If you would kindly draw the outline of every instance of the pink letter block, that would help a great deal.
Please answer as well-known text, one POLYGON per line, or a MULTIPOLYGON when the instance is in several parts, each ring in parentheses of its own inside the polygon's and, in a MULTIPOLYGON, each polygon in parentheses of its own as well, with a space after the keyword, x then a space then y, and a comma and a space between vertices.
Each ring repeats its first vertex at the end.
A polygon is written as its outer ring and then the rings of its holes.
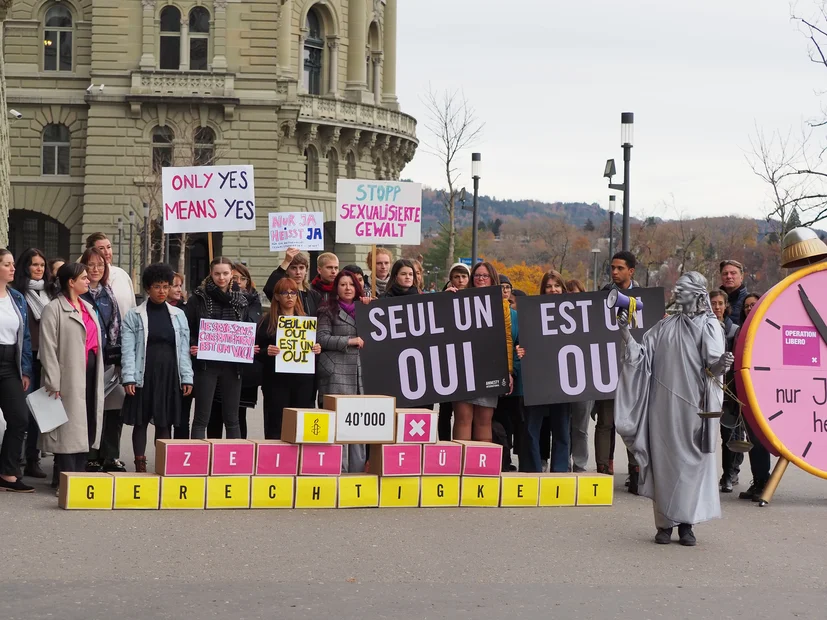
POLYGON ((276 440, 266 440, 257 442, 257 454, 255 475, 294 476, 298 474, 299 456, 299 446, 276 440))
POLYGON ((211 475, 227 476, 228 475, 249 476, 253 475, 255 456, 255 445, 251 440, 210 440, 212 447, 212 458, 211 475))
POLYGON ((397 409, 397 426, 396 443, 408 443, 431 444, 437 442, 437 413, 429 410, 419 410, 413 409, 407 410, 401 409, 397 409))
POLYGON ((463 476, 500 476, 501 471, 502 447, 496 444, 484 442, 460 442, 463 446, 463 476))
POLYGON ((421 446, 417 444, 386 444, 380 446, 381 451, 382 475, 387 476, 417 476, 421 475, 422 467, 422 453, 421 446))
POLYGON ((456 443, 447 441, 423 446, 424 453, 423 466, 423 475, 454 476, 460 476, 462 468, 462 446, 456 443))
POLYGON ((300 475, 316 475, 339 476, 341 473, 343 444, 301 444, 301 456, 299 472, 300 475))
POLYGON ((170 440, 157 440, 156 445, 156 473, 165 476, 209 476, 211 446, 208 442, 197 440, 170 440))

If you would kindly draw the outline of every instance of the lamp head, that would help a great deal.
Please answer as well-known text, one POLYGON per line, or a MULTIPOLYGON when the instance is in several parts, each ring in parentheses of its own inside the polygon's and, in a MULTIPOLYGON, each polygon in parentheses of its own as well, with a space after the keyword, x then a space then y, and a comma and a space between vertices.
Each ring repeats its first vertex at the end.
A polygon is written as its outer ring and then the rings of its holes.
POLYGON ((604 169, 604 178, 608 178, 611 179, 616 173, 616 167, 614 159, 610 159, 606 161, 604 169))
POLYGON ((609 198, 609 204, 608 211, 611 213, 615 213, 616 207, 616 196, 614 195, 610 195, 609 198))
POLYGON ((621 115, 621 146, 633 146, 634 128, 634 114, 630 112, 623 112, 621 115))
POLYGON ((477 178, 481 178, 481 153, 472 153, 472 177, 477 178))

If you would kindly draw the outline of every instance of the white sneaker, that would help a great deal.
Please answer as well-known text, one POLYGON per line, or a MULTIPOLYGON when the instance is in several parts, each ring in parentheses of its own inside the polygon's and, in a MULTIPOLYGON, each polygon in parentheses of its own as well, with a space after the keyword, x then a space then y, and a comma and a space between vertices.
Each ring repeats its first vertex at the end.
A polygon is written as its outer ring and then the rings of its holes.
POLYGON ((541 471, 545 473, 549 473, 549 461, 547 460, 542 460, 541 465, 541 471))

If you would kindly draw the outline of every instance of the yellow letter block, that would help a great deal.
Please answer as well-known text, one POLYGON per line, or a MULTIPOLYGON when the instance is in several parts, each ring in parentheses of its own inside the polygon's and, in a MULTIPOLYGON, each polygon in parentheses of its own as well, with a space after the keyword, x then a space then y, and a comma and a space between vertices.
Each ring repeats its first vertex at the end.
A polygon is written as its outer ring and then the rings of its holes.
POLYGON ((294 484, 295 478, 287 476, 252 476, 251 508, 256 509, 262 509, 293 508, 294 502, 294 484))
POLYGON ((207 480, 207 490, 206 509, 250 509, 250 476, 209 476, 207 480))
POLYGON ((164 476, 161 480, 161 509, 204 509, 206 497, 206 477, 174 477, 164 476))
POLYGON ((587 476, 581 475, 577 477, 578 488, 577 501, 577 506, 608 506, 612 505, 613 499, 613 476, 601 474, 591 474, 587 476))
POLYGON ((458 507, 460 498, 460 480, 459 476, 423 476, 421 484, 421 499, 420 503, 421 507, 458 507))
POLYGON ((541 475, 539 479, 540 483, 540 489, 539 506, 543 507, 554 506, 575 506, 577 494, 577 476, 572 474, 560 473, 547 473, 541 475))
POLYGON ((339 484, 338 492, 339 496, 338 505, 339 508, 362 508, 377 507, 379 504, 379 478, 375 475, 360 474, 354 475, 343 474, 338 478, 339 484))
POLYGON ((66 509, 91 510, 111 510, 113 505, 114 478, 107 473, 78 473, 62 472, 60 476, 59 491, 59 507, 66 509))
POLYGON ((501 477, 475 477, 463 476, 461 483, 461 506, 466 507, 499 507, 501 477))
POLYGON ((382 477, 380 483, 380 507, 418 507, 420 494, 420 477, 382 477))
POLYGON ((158 510, 160 503, 160 476, 149 473, 119 472, 110 473, 114 479, 114 509, 135 509, 158 510))
POLYGON ((538 501, 540 480, 537 475, 525 474, 518 474, 515 472, 506 472, 502 473, 500 506, 505 507, 537 507, 538 501))
POLYGON ((296 489, 295 508, 336 508, 337 504, 337 479, 334 477, 324 477, 300 476, 296 478, 296 489))

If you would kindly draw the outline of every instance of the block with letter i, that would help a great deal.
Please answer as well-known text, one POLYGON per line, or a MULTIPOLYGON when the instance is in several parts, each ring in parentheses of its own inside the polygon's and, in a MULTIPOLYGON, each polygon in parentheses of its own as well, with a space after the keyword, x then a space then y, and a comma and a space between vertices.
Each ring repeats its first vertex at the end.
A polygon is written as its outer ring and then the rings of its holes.
POLYGON ((577 476, 572 473, 544 473, 540 474, 536 474, 539 478, 540 487, 539 502, 539 506, 543 507, 558 506, 575 506, 577 495, 577 476))
POLYGON ((206 509, 250 509, 250 476, 209 476, 207 480, 206 509))
POLYGON ((437 425, 438 413, 431 410, 425 409, 397 409, 396 414, 397 418, 396 443, 409 443, 432 444, 436 443, 437 439, 437 425))
POLYGON ((256 457, 255 476, 298 476, 299 446, 278 440, 261 440, 256 442, 256 457))
POLYGON ((381 476, 420 476, 422 472, 422 446, 418 444, 384 444, 371 447, 369 472, 381 476))
POLYGON ((538 507, 540 485, 540 480, 537 474, 531 474, 516 472, 503 472, 501 475, 501 488, 500 507, 538 507))
POLYGON ((462 445, 463 453, 462 461, 463 465, 462 476, 495 476, 499 477, 501 472, 502 450, 501 446, 497 444, 487 442, 458 440, 454 442, 462 445))
POLYGON ((281 439, 286 442, 299 444, 310 443, 331 444, 335 442, 336 421, 334 412, 328 410, 312 409, 304 409, 284 408, 283 413, 283 418, 281 439))
POLYGON ((460 476, 422 476, 421 481, 420 507, 458 507, 460 502, 460 476))
POLYGON ((337 508, 337 492, 338 488, 337 479, 333 477, 300 476, 296 478, 295 508, 299 509, 310 508, 337 508))
POLYGON ((208 439, 212 449, 212 454, 210 472, 210 476, 252 476, 254 472, 255 454, 256 447, 254 442, 242 439, 208 439))
POLYGON ((309 444, 302 444, 300 452, 299 475, 302 476, 310 475, 323 476, 336 476, 340 475, 342 466, 343 445, 339 444, 327 444, 323 445, 309 444))
POLYGON ((613 476, 602 474, 577 474, 577 506, 611 506, 613 502, 613 476))
POLYGON ((60 508, 76 510, 111 510, 113 506, 114 484, 114 479, 109 473, 61 472, 59 484, 59 499, 58 504, 60 508))
POLYGON ((379 477, 369 474, 342 474, 338 479, 338 508, 372 508, 379 506, 379 477))
POLYGON ((156 443, 155 473, 164 476, 207 476, 210 472, 211 445, 207 441, 197 440, 158 439, 156 443))
POLYGON ((251 481, 251 509, 276 509, 293 508, 295 492, 295 477, 289 476, 252 476, 251 481))
POLYGON ((480 477, 464 476, 461 480, 461 501, 460 505, 464 507, 498 507, 500 500, 500 486, 501 478, 488 476, 480 477))
POLYGON ((113 472, 109 474, 114 478, 114 509, 151 510, 159 510, 160 502, 160 478, 157 474, 126 472, 113 472))
POLYGON ((382 477, 380 480, 380 499, 379 504, 380 508, 385 507, 407 507, 414 508, 419 506, 420 494, 420 477, 382 477))
POLYGON ((185 477, 163 476, 161 480, 161 509, 204 509, 206 497, 206 477, 185 477))

